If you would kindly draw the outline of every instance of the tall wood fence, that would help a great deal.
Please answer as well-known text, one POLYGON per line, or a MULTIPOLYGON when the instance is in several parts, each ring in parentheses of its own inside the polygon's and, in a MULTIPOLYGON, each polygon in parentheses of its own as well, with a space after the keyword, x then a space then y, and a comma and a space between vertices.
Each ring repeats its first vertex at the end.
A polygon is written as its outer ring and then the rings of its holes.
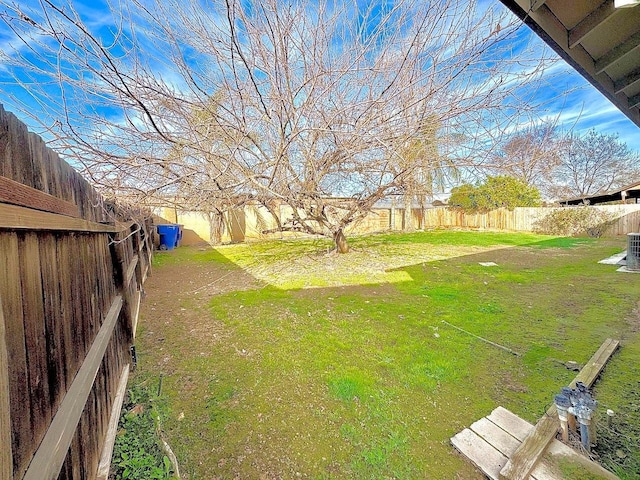
MULTIPOLYGON (((424 228, 462 228, 529 232, 534 230, 536 222, 543 218, 557 208, 544 207, 536 208, 519 207, 512 210, 504 209, 495 210, 484 213, 465 213, 461 211, 444 207, 425 209, 424 228)), ((607 228, 606 235, 615 236, 640 231, 640 203, 627 205, 564 207, 559 208, 586 208, 600 210, 614 215, 617 219, 607 228)))
POLYGON ((0 480, 97 479, 100 460, 105 451, 107 432, 117 417, 116 395, 126 384, 143 282, 150 271, 152 245, 145 225, 129 221, 124 223, 108 217, 100 196, 86 181, 11 114, 0 107, 0 480))

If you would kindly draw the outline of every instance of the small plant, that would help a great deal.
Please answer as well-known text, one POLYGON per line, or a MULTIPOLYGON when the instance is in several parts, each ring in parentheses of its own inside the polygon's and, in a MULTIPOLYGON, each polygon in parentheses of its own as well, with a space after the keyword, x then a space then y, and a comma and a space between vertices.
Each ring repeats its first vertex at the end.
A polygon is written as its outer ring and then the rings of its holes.
POLYGON ((615 219, 615 214, 588 207, 575 207, 571 208, 563 208, 554 210, 541 219, 534 223, 534 232, 554 235, 573 236, 588 235, 589 237, 596 238, 602 237, 615 219))
POLYGON ((110 479, 129 479, 162 480, 172 478, 172 466, 168 457, 163 454, 156 431, 156 422, 157 412, 148 389, 138 384, 128 394, 128 399, 123 409, 120 420, 120 429, 117 435, 114 450, 110 479))

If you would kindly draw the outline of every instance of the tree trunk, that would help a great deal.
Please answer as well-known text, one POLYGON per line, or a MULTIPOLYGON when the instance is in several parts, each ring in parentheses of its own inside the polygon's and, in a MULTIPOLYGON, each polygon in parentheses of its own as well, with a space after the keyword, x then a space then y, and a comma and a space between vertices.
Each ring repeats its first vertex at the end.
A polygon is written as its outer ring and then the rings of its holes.
POLYGON ((211 245, 219 245, 221 242, 222 235, 224 228, 224 217, 222 211, 215 211, 208 214, 209 225, 210 241, 211 245))
POLYGON ((350 252, 348 245, 347 240, 342 229, 339 229, 333 236, 336 247, 336 251, 341 254, 350 252))
POLYGON ((403 219, 404 227, 404 231, 410 232, 414 231, 413 219, 412 204, 413 195, 405 193, 404 198, 404 214, 403 219))

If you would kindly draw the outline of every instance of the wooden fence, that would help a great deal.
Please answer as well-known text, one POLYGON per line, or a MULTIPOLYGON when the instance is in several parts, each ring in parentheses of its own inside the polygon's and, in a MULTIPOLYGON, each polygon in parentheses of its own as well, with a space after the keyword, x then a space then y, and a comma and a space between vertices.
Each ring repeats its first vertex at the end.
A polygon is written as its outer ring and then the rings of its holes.
POLYGON ((128 374, 142 285, 150 270, 152 246, 146 225, 130 221, 124 223, 108 217, 99 194, 78 174, 0 105, 0 480, 96 479, 101 456, 111 456, 106 438, 109 425, 117 420, 119 409, 115 399, 128 374))
MULTIPOLYGON (((484 213, 465 213, 461 211, 444 207, 440 207, 425 210, 424 228, 464 228, 484 230, 518 231, 529 232, 534 230, 536 222, 544 217, 557 208, 533 208, 520 207, 513 210, 499 209, 484 213)), ((606 231, 606 236, 617 236, 640 231, 640 205, 636 204, 628 205, 595 206, 583 207, 560 207, 564 208, 587 208, 604 211, 614 215, 618 217, 606 231)))

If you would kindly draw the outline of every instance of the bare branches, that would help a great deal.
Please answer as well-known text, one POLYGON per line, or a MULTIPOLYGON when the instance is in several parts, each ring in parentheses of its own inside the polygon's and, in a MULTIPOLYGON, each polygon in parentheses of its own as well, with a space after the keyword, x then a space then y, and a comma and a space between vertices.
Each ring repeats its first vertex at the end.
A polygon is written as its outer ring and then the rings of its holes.
POLYGON ((258 5, 237 0, 135 0, 115 4, 96 21, 96 12, 75 9, 73 2, 42 1, 39 8, 30 9, 1 0, 3 21, 15 32, 14 48, 0 55, 17 80, 31 79, 23 91, 4 99, 40 123, 54 145, 78 162, 94 181, 112 192, 180 199, 186 208, 221 210, 251 200, 288 203, 294 213, 291 224, 308 232, 333 236, 365 215, 376 201, 398 188, 427 193, 443 176, 472 161, 479 146, 478 131, 497 136, 514 116, 531 110, 529 83, 542 75, 549 59, 520 47, 520 54, 510 51, 517 39, 517 20, 495 9, 478 12, 473 2, 404 0, 379 4, 346 1, 288 2, 265 0, 258 5))

